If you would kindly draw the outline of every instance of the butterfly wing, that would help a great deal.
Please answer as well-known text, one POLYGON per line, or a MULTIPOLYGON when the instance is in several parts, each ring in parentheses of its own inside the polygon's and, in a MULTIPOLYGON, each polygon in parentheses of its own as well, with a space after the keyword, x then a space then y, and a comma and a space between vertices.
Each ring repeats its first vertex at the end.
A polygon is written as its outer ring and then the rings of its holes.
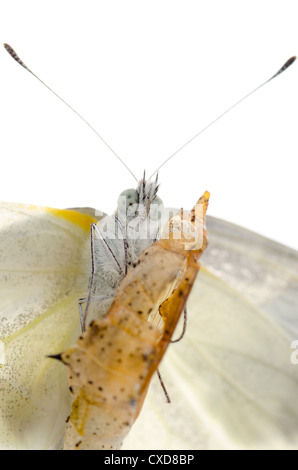
POLYGON ((166 404, 157 382, 152 384, 141 415, 124 443, 123 449, 141 448, 178 449, 240 449, 259 448, 272 449, 297 448, 298 428, 297 396, 298 392, 298 367, 292 364, 290 344, 293 338, 297 338, 298 284, 297 268, 298 253, 234 225, 208 217, 207 224, 209 235, 209 246, 202 260, 203 264, 188 303, 189 320, 186 335, 180 343, 171 345, 161 367, 162 376, 172 400, 172 405, 166 404))
POLYGON ((212 238, 209 251, 204 256, 204 263, 210 271, 231 287, 236 290, 263 312, 275 321, 290 338, 296 339, 298 335, 298 325, 297 318, 298 296, 297 284, 298 280, 298 255, 297 251, 224 221, 209 217, 208 224, 212 238))
POLYGON ((42 449, 55 447, 64 434, 66 417, 69 413, 70 401, 66 372, 54 361, 45 356, 57 353, 74 342, 78 336, 80 328, 77 302, 80 297, 86 296, 90 271, 90 226, 94 218, 72 211, 63 211, 18 204, 1 204, 0 209, 0 338, 4 345, 5 360, 0 369, 1 388, 0 393, 0 446, 4 449, 42 449))

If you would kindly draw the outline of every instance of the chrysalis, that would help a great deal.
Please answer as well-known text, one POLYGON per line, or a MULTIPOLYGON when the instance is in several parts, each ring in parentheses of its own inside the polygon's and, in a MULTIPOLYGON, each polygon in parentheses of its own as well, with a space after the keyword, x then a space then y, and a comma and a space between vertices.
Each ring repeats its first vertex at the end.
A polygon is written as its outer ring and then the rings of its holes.
POLYGON ((135 265, 131 267, 120 285, 108 313, 98 320, 93 320, 85 333, 79 339, 76 345, 57 356, 69 367, 70 389, 73 397, 72 410, 66 432, 65 449, 119 449, 141 409, 152 376, 159 364, 166 350, 185 304, 199 269, 198 260, 207 245, 207 233, 205 227, 205 218, 209 197, 206 191, 191 212, 186 213, 182 211, 170 219, 161 239, 143 251, 135 265))

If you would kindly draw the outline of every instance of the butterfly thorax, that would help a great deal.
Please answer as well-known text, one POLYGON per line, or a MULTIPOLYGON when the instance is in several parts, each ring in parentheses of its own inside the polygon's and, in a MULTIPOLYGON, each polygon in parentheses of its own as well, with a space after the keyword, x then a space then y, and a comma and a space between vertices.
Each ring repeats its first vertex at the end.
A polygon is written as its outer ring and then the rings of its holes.
POLYGON ((161 200, 157 195, 159 186, 157 181, 146 181, 145 176, 140 181, 136 189, 127 189, 119 195, 116 212, 111 216, 104 216, 96 225, 93 235, 93 271, 91 277, 87 308, 85 315, 85 326, 94 318, 98 318, 106 313, 110 306, 121 281, 130 269, 134 268, 141 253, 159 238, 168 217, 161 200))

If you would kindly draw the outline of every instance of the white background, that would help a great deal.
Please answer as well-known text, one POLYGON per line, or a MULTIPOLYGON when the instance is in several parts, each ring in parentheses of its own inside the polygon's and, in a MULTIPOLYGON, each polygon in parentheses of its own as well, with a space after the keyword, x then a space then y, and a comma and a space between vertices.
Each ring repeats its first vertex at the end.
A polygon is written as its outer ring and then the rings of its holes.
MULTIPOLYGON (((149 176, 170 155, 213 119, 240 98, 275 73, 289 57, 298 53, 298 0, 202 1, 181 0, 31 1, 2 1, 0 5, 0 41, 11 44, 26 64, 89 121, 124 160, 139 180, 145 168, 149 176)), ((182 151, 160 171, 160 194, 166 206, 190 208, 206 188, 211 192, 210 214, 233 222, 298 249, 297 207, 298 197, 297 151, 298 97, 298 61, 286 73, 275 79, 217 123, 182 151)), ((0 196, 2 200, 62 207, 91 206, 109 212, 115 208, 118 195, 124 189, 135 186, 134 180, 90 129, 19 65, 2 49, 0 53, 0 133, 1 177, 0 196)))

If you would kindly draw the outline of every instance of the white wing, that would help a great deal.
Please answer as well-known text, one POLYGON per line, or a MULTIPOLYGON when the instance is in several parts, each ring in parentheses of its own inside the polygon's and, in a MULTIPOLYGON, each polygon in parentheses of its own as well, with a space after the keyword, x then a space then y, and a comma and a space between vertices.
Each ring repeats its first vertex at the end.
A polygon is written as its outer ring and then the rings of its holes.
POLYGON ((95 219, 72 211, 62 211, 17 204, 0 204, 0 339, 4 342, 5 362, 0 369, 0 449, 43 449, 55 447, 63 437, 66 417, 69 413, 70 403, 66 370, 56 361, 45 356, 59 353, 76 340, 79 333, 79 320, 77 300, 87 294, 90 269, 90 225, 95 219))
POLYGON ((153 383, 141 414, 126 441, 123 448, 174 449, 282 449, 298 447, 298 366, 291 363, 291 340, 298 337, 297 327, 298 299, 298 253, 292 250, 240 228, 219 220, 209 218, 207 222, 210 243, 202 260, 205 266, 200 272, 190 298, 188 307, 189 319, 186 335, 180 343, 171 345, 163 362, 161 372, 173 404, 167 405, 157 381, 153 383))

